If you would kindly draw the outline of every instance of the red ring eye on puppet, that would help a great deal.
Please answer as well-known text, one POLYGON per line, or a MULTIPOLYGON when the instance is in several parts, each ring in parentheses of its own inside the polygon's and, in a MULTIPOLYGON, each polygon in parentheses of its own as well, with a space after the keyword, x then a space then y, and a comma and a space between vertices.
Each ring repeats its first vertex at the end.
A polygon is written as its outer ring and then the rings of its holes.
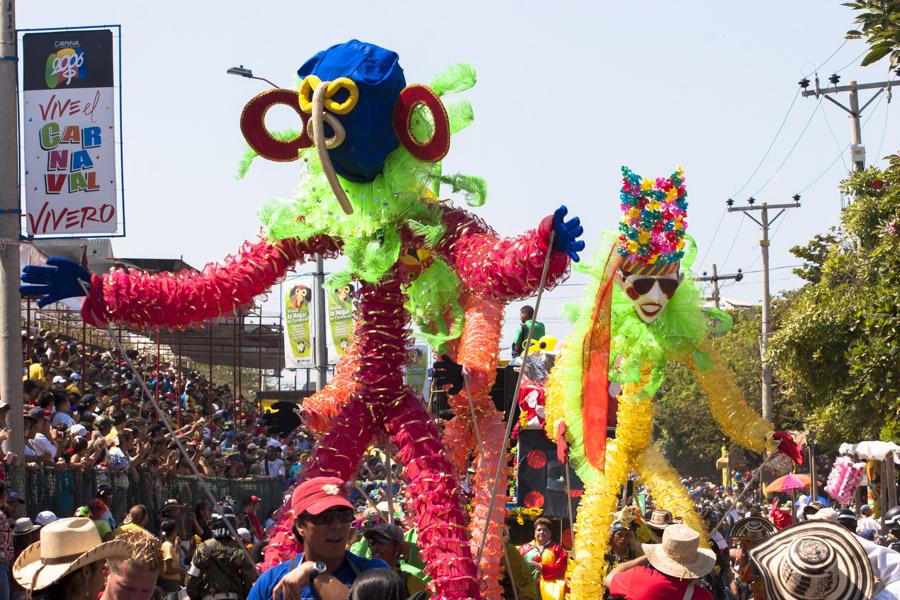
POLYGON ((299 108, 296 91, 284 89, 270 89, 259 94, 250 100, 243 109, 240 120, 240 127, 246 141, 257 154, 269 160, 280 162, 289 162, 299 159, 299 150, 312 146, 312 142, 306 133, 306 126, 309 116, 304 114, 299 108), (267 129, 265 123, 265 116, 269 109, 278 104, 287 105, 300 115, 303 123, 300 134, 295 138, 288 140, 277 140, 267 129))
POLYGON ((443 104, 436 94, 428 87, 420 84, 412 84, 402 90, 394 108, 393 121, 395 132, 399 140, 408 151, 417 159, 428 162, 436 162, 445 157, 449 150, 450 140, 449 118, 443 104), (429 110, 433 118, 434 130, 430 139, 424 142, 417 140, 413 134, 411 127, 414 110, 419 105, 423 105, 429 110))

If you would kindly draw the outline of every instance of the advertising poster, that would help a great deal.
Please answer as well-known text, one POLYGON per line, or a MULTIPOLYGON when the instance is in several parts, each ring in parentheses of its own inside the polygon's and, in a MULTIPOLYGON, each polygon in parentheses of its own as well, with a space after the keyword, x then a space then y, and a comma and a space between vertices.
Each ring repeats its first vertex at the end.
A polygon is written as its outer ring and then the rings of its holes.
POLYGON ((28 33, 23 36, 23 118, 24 124, 23 159, 27 233, 36 237, 65 234, 88 237, 92 234, 115 234, 119 228, 116 176, 117 141, 115 128, 116 112, 114 102, 113 36, 110 30, 70 30, 54 32, 28 33))
POLYGON ((407 349, 407 362, 405 368, 405 380, 406 384, 413 388, 417 394, 424 395, 427 391, 429 375, 430 359, 431 354, 428 344, 415 344, 407 349))
POLYGON ((284 325, 285 367, 290 368, 306 367, 310 365, 313 358, 311 307, 312 305, 312 290, 308 283, 297 280, 293 280, 285 289, 283 301, 284 311, 284 325))
POLYGON ((330 362, 336 362, 336 359, 342 356, 349 342, 353 327, 352 313, 355 290, 355 286, 351 283, 340 287, 327 295, 327 307, 329 336, 328 334, 329 347, 328 347, 330 362))

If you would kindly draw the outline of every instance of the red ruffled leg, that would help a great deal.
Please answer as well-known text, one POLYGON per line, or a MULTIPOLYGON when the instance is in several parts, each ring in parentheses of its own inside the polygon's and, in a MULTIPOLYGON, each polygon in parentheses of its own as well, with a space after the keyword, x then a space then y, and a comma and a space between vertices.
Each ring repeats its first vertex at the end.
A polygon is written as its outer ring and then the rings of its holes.
POLYGON ((420 397, 406 390, 384 408, 385 424, 399 450, 400 461, 404 464, 409 482, 407 486, 407 502, 412 511, 423 561, 436 589, 432 598, 439 599, 480 598, 474 561, 471 554, 466 515, 462 508, 458 485, 440 439, 437 426, 432 423, 420 397))
MULTIPOLYGON (((456 361, 465 366, 481 441, 481 451, 476 450, 475 459, 476 471, 474 481, 470 530, 473 555, 477 553, 487 521, 487 515, 494 475, 499 458, 505 429, 502 413, 496 410, 490 393, 495 381, 504 306, 498 302, 470 296, 463 301, 466 317, 456 356, 456 361)), ((483 597, 489 600, 501 600, 504 592, 499 582, 503 571, 502 554, 504 550, 502 531, 504 525, 508 470, 504 460, 501 474, 500 485, 494 507, 487 540, 481 562, 481 590, 483 597)), ((475 447, 471 411, 465 391, 450 398, 450 404, 456 415, 444 431, 444 440, 454 464, 458 467, 460 458, 464 461, 460 470, 467 468, 470 449, 475 447)))
MULTIPOLYGON (((348 481, 354 478, 361 458, 367 447, 375 429, 375 420, 364 400, 356 395, 342 410, 332 424, 330 432, 320 441, 310 462, 303 473, 303 480, 319 476, 334 476, 348 481)), ((263 571, 293 557, 302 550, 290 530, 295 517, 293 509, 293 492, 289 499, 275 515, 276 525, 264 554, 263 571)))

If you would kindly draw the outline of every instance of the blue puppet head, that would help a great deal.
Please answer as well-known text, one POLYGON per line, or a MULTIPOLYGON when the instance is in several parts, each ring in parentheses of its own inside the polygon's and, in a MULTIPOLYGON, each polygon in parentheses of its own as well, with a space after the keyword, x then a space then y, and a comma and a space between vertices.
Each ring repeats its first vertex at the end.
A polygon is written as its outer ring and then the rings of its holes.
POLYGON ((336 83, 331 100, 332 113, 346 130, 346 141, 328 152, 336 172, 347 180, 358 182, 372 181, 382 170, 386 157, 400 144, 394 130, 392 117, 396 103, 406 84, 397 53, 366 42, 351 40, 345 43, 338 44, 318 53, 301 66, 297 73, 306 84, 301 88, 301 106, 304 91, 315 87, 317 81, 336 83), (349 107, 349 112, 341 113, 349 107))

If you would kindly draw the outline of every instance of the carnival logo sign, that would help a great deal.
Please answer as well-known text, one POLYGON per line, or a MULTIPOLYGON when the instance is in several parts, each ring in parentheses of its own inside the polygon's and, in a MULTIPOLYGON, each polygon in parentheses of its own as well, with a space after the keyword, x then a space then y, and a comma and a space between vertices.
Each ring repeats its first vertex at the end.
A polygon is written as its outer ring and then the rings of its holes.
POLYGON ((46 60, 45 77, 47 88, 54 89, 63 84, 68 86, 73 79, 83 79, 87 77, 87 67, 85 54, 81 48, 66 47, 50 54, 46 60))
POLYGON ((118 207, 117 173, 116 104, 113 58, 113 36, 110 30, 79 30, 26 33, 23 38, 23 89, 22 119, 24 124, 23 157, 27 236, 83 236, 117 233, 121 213, 118 207))

